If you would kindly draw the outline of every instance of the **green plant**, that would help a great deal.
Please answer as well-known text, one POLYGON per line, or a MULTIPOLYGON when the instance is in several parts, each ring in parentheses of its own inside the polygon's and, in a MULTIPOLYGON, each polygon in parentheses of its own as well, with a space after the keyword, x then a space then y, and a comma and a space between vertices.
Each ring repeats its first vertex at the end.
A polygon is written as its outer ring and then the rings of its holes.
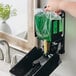
POLYGON ((11 17, 12 16, 16 16, 16 9, 12 9, 10 5, 9 4, 3 5, 5 4, 0 3, 0 19, 4 20, 5 21, 11 17))

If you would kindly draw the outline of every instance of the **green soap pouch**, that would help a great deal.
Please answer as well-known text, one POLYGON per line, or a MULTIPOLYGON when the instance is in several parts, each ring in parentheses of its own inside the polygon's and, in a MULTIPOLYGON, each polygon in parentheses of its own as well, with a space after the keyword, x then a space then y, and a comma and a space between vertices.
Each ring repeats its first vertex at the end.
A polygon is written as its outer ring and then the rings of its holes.
POLYGON ((54 34, 57 33, 57 22, 59 19, 59 26, 61 26, 59 29, 61 32, 62 30, 62 29, 61 17, 53 13, 47 12, 40 12, 36 14, 35 17, 35 22, 34 20, 35 24, 36 34, 38 39, 43 40, 51 41, 52 37, 51 39, 52 29, 52 22, 54 19, 53 28, 53 32, 54 34))

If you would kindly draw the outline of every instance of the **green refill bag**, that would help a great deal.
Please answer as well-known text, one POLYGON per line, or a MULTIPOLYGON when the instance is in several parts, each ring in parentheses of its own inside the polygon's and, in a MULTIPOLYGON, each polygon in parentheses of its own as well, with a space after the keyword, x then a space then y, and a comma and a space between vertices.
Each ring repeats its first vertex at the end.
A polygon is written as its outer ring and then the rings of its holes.
MULTIPOLYGON (((61 23, 61 19, 57 14, 55 17, 55 14, 47 12, 41 12, 35 15, 35 19, 34 23, 35 21, 35 26, 36 34, 38 39, 43 40, 51 41, 52 40, 51 36, 52 32, 52 20, 60 20, 59 24, 61 24, 59 26, 61 26, 62 23, 61 23)), ((54 27, 53 28, 53 32, 54 34, 57 33, 57 21, 55 21, 53 25, 54 27)), ((61 27, 60 27, 60 29, 63 29, 61 27)), ((61 31, 61 30, 60 30, 60 31, 61 31)))
MULTIPOLYGON (((60 20, 54 20, 52 21, 53 27, 53 34, 56 34, 63 31, 63 28, 62 19, 60 20)), ((52 25, 51 24, 51 26, 52 26, 52 25)))

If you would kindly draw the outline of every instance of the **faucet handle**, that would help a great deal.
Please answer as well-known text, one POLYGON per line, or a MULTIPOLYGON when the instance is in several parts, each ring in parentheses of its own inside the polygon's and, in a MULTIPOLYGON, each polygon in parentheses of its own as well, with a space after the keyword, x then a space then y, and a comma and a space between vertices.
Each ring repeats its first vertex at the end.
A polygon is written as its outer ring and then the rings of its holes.
POLYGON ((11 59, 11 69, 14 65, 18 64, 16 63, 18 62, 25 56, 18 54, 14 54, 11 59))

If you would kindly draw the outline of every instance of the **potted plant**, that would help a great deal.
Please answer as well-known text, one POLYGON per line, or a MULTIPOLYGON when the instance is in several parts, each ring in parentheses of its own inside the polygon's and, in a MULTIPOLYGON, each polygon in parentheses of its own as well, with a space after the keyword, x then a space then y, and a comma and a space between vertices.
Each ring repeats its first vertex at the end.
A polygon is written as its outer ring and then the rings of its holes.
POLYGON ((7 32, 10 33, 9 29, 10 30, 9 27, 7 27, 8 26, 6 22, 11 16, 16 16, 16 9, 12 9, 11 6, 9 4, 5 4, 5 5, 1 3, 0 3, 0 20, 2 20, 2 23, 0 28, 0 31, 4 31, 4 32, 7 32), (8 30, 6 31, 6 30, 8 30), (6 25, 7 25, 7 26, 6 25), (6 27, 6 28, 5 28, 6 27))

